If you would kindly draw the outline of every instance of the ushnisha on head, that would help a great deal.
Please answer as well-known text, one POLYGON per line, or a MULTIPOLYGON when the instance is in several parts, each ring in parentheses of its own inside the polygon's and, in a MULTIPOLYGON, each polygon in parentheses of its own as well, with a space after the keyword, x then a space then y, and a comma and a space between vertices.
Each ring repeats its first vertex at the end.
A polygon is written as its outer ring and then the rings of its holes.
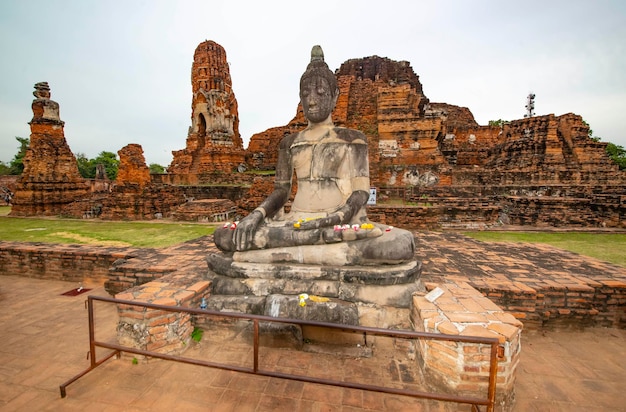
POLYGON ((321 46, 315 44, 311 51, 311 60, 300 80, 300 89, 302 90, 303 85, 311 81, 312 78, 322 78, 327 81, 332 93, 333 97, 339 92, 335 75, 328 67, 324 60, 324 55, 321 46))
POLYGON ((319 123, 329 118, 336 103, 339 92, 335 75, 328 67, 324 60, 323 50, 317 45, 312 48, 311 55, 311 60, 300 80, 300 98, 305 116, 311 123, 319 123))

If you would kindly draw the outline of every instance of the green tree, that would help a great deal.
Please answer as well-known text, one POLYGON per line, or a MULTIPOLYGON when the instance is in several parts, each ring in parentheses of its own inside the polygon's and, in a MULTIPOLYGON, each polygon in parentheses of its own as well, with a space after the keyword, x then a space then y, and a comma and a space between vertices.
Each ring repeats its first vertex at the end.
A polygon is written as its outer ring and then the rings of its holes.
POLYGON ((164 167, 159 164, 155 163, 151 163, 149 166, 150 173, 153 174, 161 174, 165 173, 165 167, 164 167))
POLYGON ((111 180, 115 180, 118 172, 119 166, 119 161, 116 154, 112 152, 102 151, 95 159, 91 160, 94 166, 94 178, 95 176, 95 169, 99 163, 104 165, 107 177, 111 180))
POLYGON ((497 119, 499 120, 490 120, 488 123, 489 126, 496 127, 502 127, 507 124, 511 122, 501 119, 497 119))
POLYGON ((589 138, 597 142, 601 140, 601 138, 597 136, 593 136, 593 131, 588 123, 584 120, 582 121, 585 126, 589 127, 588 134, 589 138))
POLYGON ((16 139, 20 144, 18 151, 15 155, 11 161, 9 165, 11 175, 20 175, 23 171, 24 168, 23 159, 29 147, 29 138, 24 138, 15 136, 16 139))
POLYGON ((621 170, 626 170, 626 149, 620 145, 617 145, 609 142, 606 147, 606 151, 611 159, 618 164, 621 170))
MULTIPOLYGON (((621 170, 626 170, 626 149, 620 145, 608 142, 605 150, 611 159, 618 165, 621 170)), ((601 137, 597 136, 593 136, 593 131, 588 123, 584 119, 583 121, 585 126, 589 127, 589 130, 588 134, 591 139, 597 142, 601 141, 601 137)))
POLYGON ((9 175, 10 173, 10 167, 5 163, 1 161, 0 162, 0 176, 3 175, 9 175))
POLYGON ((92 160, 88 159, 84 153, 78 153, 76 156, 77 163, 79 172, 83 178, 95 178, 96 167, 92 162, 92 160))

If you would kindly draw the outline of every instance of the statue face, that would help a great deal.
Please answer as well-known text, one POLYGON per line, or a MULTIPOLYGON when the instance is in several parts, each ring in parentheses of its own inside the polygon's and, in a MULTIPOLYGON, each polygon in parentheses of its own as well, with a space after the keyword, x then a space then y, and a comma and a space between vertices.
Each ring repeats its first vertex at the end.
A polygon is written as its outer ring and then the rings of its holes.
POLYGON ((300 93, 300 97, 305 117, 312 123, 318 123, 327 119, 331 114, 336 102, 336 93, 334 97, 327 81, 320 77, 313 77, 303 84, 300 93))

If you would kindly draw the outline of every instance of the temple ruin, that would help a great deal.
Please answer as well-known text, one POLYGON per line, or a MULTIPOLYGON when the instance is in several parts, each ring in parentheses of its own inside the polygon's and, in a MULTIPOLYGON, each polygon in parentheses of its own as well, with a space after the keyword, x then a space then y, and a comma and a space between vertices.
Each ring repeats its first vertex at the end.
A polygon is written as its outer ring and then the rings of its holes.
POLYGON ((40 215, 49 216, 63 214, 63 207, 76 200, 89 196, 89 186, 86 180, 80 175, 75 157, 71 151, 64 135, 64 122, 60 119, 59 104, 51 99, 50 87, 47 82, 36 83, 34 93, 35 99, 32 104, 33 118, 29 123, 31 131, 29 148, 23 159, 24 169, 15 186, 15 193, 12 202, 11 216, 36 216, 40 215))
POLYGON ((231 173, 244 163, 245 152, 239 130, 239 120, 237 102, 232 87, 232 82, 225 51, 222 46, 212 41, 205 41, 196 47, 191 72, 192 94, 192 104, 191 125, 188 132, 186 148, 173 152, 173 159, 168 169, 169 173, 176 176, 176 183, 209 183, 211 175, 218 173, 231 173))
MULTIPOLYGON (((606 143, 590 139, 588 125, 576 114, 533 116, 485 126, 478 125, 469 109, 445 103, 430 102, 409 62, 372 56, 345 61, 335 72, 340 94, 332 115, 336 125, 361 130, 368 138, 371 183, 377 192, 377 204, 369 206, 369 214, 382 223, 415 228, 483 228, 501 224, 546 226, 625 227, 626 175, 606 154, 606 143)), ((31 146, 24 160, 25 169, 15 189, 12 216, 55 215, 117 219, 141 219, 168 218, 207 221, 218 221, 245 216, 271 191, 279 141, 287 134, 303 129, 307 124, 300 105, 290 123, 254 134, 245 150, 239 131, 239 116, 225 50, 214 41, 204 41, 196 48, 191 70, 192 99, 191 120, 184 149, 173 151, 173 159, 165 175, 148 174, 141 147, 127 146, 122 153, 136 159, 123 166, 116 182, 104 179, 86 180, 79 176, 74 157, 66 143, 57 103, 50 100, 48 83, 39 83, 33 107, 31 146), (209 199, 229 200, 223 203, 213 201, 194 205, 187 203, 209 199), (210 213, 200 211, 210 203, 210 213), (132 181, 141 175, 140 183, 132 181)))
MULTIPOLYGON (((336 72, 341 95, 332 116, 338 125, 359 129, 367 135, 370 151, 370 177, 382 201, 391 198, 402 199, 405 204, 429 207, 427 211, 409 211, 409 218, 405 207, 399 215, 388 207, 371 206, 373 213, 385 215, 388 223, 430 228, 450 228, 481 227, 498 224, 566 226, 624 227, 624 218, 626 174, 605 154, 606 143, 590 139, 588 126, 579 115, 571 114, 529 117, 493 126, 479 126, 469 109, 444 103, 431 103, 424 93, 419 78, 407 62, 373 56, 346 61, 336 72)), ((288 125, 270 129, 252 136, 248 149, 251 168, 273 169, 277 155, 273 149, 284 135, 305 126, 300 106, 297 114, 288 125)))
MULTIPOLYGON (((339 269, 327 263, 304 272, 296 261, 289 270, 284 262, 230 261, 227 255, 205 254, 217 251, 202 238, 167 250, 100 249, 95 252, 82 247, 70 252, 41 245, 25 248, 11 244, 3 245, 3 273, 35 273, 39 276, 75 276, 71 281, 91 277, 106 278, 105 289, 119 299, 141 302, 246 312, 293 318, 289 313, 308 309, 314 318, 313 308, 322 309, 341 304, 348 320, 382 328, 414 329, 436 333, 497 337, 503 352, 498 355, 498 402, 509 409, 514 403, 514 381, 520 353, 521 319, 528 325, 555 322, 624 327, 623 270, 596 260, 586 265, 553 249, 527 248, 525 254, 515 254, 517 247, 501 251, 501 244, 480 250, 453 232, 422 232, 417 238, 421 255, 440 266, 431 265, 425 289, 415 281, 421 264, 410 262, 374 270, 339 269), (550 260, 543 273, 530 257, 541 254, 550 260), (459 262, 472 262, 472 266, 457 266, 449 257, 460 256, 459 262)), ((605 154, 606 143, 594 141, 582 117, 574 114, 533 116, 489 126, 479 126, 468 108, 429 101, 410 63, 375 56, 347 61, 335 73, 341 94, 332 115, 336 125, 358 130, 367 136, 371 185, 377 192, 378 204, 367 205, 367 214, 381 224, 417 228, 482 228, 498 225, 570 226, 625 228, 626 174, 605 154)), ((58 104, 50 99, 48 83, 36 84, 30 146, 24 160, 25 171, 15 184, 12 216, 56 215, 110 219, 171 219, 207 222, 229 221, 222 229, 233 228, 230 222, 250 213, 272 189, 274 178, 265 172, 276 169, 278 141, 308 125, 301 106, 290 123, 253 135, 246 151, 238 130, 239 118, 224 48, 208 40, 197 47, 192 68, 192 115, 185 149, 173 151, 174 158, 165 175, 150 175, 141 146, 132 143, 119 150, 120 166, 116 181, 109 182, 101 172, 96 180, 83 179, 64 137, 58 104)), ((118 341, 132 347, 169 354, 186 351, 194 325, 209 326, 208 321, 185 315, 173 319, 164 313, 130 310, 122 305, 119 309, 118 341), (145 326, 142 337, 135 332, 145 326)), ((468 345, 458 352, 443 345, 422 345, 418 348, 407 348, 407 354, 418 355, 427 377, 455 390, 484 391, 485 360, 469 360, 478 348, 468 345)), ((297 336, 299 345, 310 337, 322 340, 327 336, 310 329, 297 336)))

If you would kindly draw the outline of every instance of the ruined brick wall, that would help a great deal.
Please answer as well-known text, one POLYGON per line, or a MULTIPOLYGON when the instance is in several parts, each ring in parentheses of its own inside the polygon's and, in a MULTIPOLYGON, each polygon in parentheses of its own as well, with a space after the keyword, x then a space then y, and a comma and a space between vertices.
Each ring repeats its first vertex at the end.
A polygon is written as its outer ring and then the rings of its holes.
MULTIPOLYGON (((439 186, 417 188, 395 195, 395 198, 404 198, 406 202, 414 204, 426 204, 436 208, 443 208, 443 212, 451 221, 464 208, 477 211, 482 209, 491 216, 491 223, 475 214, 477 224, 497 225, 501 224, 555 227, 605 227, 626 228, 626 195, 623 185, 566 185, 520 185, 474 184, 477 179, 473 177, 466 180, 467 185, 439 186)), ((384 193, 389 189, 381 188, 378 193, 384 193)))
POLYGON ((626 228, 626 195, 622 195, 620 199, 612 199, 606 196, 574 197, 519 197, 511 196, 503 199, 499 202, 506 213, 508 222, 515 225, 524 225, 544 227, 617 227, 626 228))
POLYGON ((626 183, 626 175, 608 156, 605 150, 606 143, 593 141, 588 135, 588 127, 580 116, 571 113, 560 116, 548 115, 516 120, 504 126, 502 130, 503 141, 492 147, 484 166, 491 174, 494 183, 505 184, 589 184, 626 183))
POLYGON ((195 200, 189 201, 179 206, 172 213, 172 218, 177 221, 212 222, 223 222, 236 220, 236 207, 233 201, 225 199, 204 199, 202 200, 195 200))
POLYGON ((172 212, 180 205, 186 202, 183 193, 180 187, 164 185, 147 185, 143 187, 136 184, 126 184, 119 186, 115 186, 111 192, 102 202, 102 210, 100 216, 103 219, 116 220, 147 220, 171 217, 172 212))
POLYGON ((135 256, 137 249, 133 248, 93 246, 89 245, 69 245, 34 243, 10 242, 0 241, 0 274, 76 282, 82 282, 89 280, 102 284, 107 278, 111 265, 117 260, 135 256))
POLYGON ((423 201, 423 206, 368 206, 367 210, 369 218, 373 221, 397 227, 425 230, 450 229, 483 229, 497 224, 500 211, 500 207, 496 205, 485 205, 484 201, 467 199, 450 199, 436 204, 423 201))
POLYGON ((143 187, 151 183, 150 172, 145 160, 142 147, 138 144, 129 144, 117 152, 120 160, 117 176, 114 183, 118 186, 126 184, 135 184, 141 187, 143 187))
POLYGON ((173 211, 186 201, 184 192, 181 187, 153 183, 148 166, 146 165, 142 147, 137 144, 129 144, 117 152, 120 158, 120 164, 116 180, 112 183, 107 183, 108 190, 96 190, 72 202, 65 204, 61 210, 63 215, 78 218, 100 218, 114 220, 147 220, 170 217, 173 211))

